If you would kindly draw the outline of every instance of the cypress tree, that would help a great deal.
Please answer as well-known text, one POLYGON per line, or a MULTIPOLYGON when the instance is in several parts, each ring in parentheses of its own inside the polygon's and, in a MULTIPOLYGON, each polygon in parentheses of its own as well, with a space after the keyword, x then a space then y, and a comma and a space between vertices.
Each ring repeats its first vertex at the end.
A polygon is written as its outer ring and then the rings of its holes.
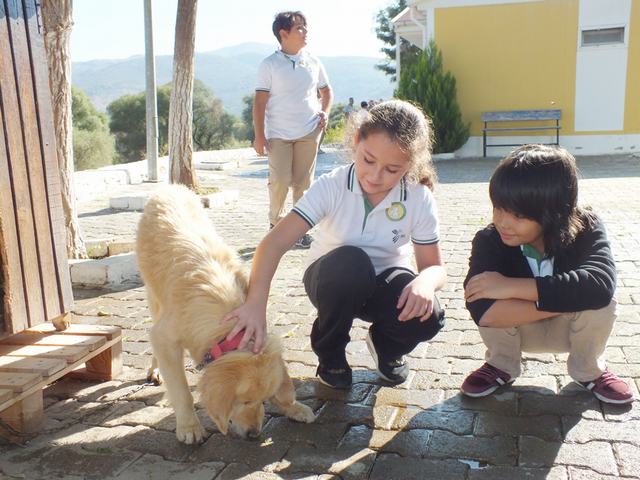
POLYGON ((457 102, 456 83, 455 77, 449 72, 443 70, 442 54, 432 40, 427 49, 420 54, 416 62, 401 70, 401 76, 396 98, 412 101, 420 106, 433 122, 435 142, 434 153, 453 152, 462 146, 467 140, 469 136, 469 124, 463 122, 459 106, 457 102))

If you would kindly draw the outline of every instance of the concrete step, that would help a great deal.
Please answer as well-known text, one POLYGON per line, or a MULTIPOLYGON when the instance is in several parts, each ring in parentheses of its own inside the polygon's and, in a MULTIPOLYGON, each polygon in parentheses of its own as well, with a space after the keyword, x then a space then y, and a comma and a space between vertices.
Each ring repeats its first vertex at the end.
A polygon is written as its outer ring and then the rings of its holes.
POLYGON ((142 283, 136 261, 136 257, 134 253, 125 253, 98 259, 91 259, 69 260, 72 285, 93 288, 112 288, 117 286, 137 284, 142 283))
MULTIPOLYGON (((109 203, 110 208, 115 210, 132 211, 142 211, 151 194, 139 194, 134 195, 115 197, 110 198, 109 203)), ((204 208, 209 208, 218 207, 231 202, 239 200, 239 194, 238 190, 224 190, 201 196, 202 201, 204 208)))
POLYGON ((88 257, 93 259, 97 259, 120 254, 132 252, 135 250, 135 238, 127 239, 114 239, 108 238, 106 239, 94 239, 85 241, 85 245, 88 257))

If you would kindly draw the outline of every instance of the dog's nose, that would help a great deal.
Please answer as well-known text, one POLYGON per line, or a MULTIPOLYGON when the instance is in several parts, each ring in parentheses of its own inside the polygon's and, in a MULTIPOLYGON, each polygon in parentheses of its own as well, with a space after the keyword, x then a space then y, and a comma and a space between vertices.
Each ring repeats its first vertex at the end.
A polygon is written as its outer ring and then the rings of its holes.
POLYGON ((262 430, 255 428, 253 428, 249 430, 248 429, 247 434, 248 438, 253 439, 257 438, 260 435, 261 431, 262 430))

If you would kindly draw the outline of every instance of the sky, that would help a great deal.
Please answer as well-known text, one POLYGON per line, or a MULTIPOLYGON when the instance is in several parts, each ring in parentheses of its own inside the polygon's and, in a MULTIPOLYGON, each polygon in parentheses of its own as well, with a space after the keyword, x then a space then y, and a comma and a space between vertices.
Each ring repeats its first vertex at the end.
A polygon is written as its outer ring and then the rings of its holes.
MULTIPOLYGON (((275 13, 286 10, 300 10, 306 15, 309 26, 308 51, 319 56, 358 56, 381 57, 380 48, 384 45, 375 37, 375 16, 378 11, 395 2, 388 0, 199 0, 197 8, 196 43, 195 52, 205 52, 246 42, 256 42, 270 44, 277 48, 277 42, 271 31, 271 26, 275 13)), ((144 0, 73 0, 73 10, 74 24, 71 36, 71 61, 84 61, 96 59, 117 59, 144 54, 144 0)), ((172 54, 177 0, 153 0, 152 5, 155 55, 172 54)))

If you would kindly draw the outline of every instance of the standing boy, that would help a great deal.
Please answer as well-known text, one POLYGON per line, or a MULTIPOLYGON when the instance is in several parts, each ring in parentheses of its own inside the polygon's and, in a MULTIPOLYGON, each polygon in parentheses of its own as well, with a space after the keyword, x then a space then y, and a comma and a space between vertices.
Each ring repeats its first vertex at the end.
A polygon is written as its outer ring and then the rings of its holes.
MULTIPOLYGON (((259 155, 269 154, 269 220, 272 227, 283 217, 283 209, 289 187, 292 187, 294 204, 301 198, 313 179, 316 157, 320 138, 327 122, 332 101, 332 91, 324 68, 318 59, 303 50, 307 43, 307 24, 305 16, 300 11, 277 13, 272 26, 273 32, 282 47, 262 61, 259 67, 253 111, 255 137, 254 148, 259 155)), ((308 248, 312 239, 306 234, 295 243, 297 247, 308 248)))

